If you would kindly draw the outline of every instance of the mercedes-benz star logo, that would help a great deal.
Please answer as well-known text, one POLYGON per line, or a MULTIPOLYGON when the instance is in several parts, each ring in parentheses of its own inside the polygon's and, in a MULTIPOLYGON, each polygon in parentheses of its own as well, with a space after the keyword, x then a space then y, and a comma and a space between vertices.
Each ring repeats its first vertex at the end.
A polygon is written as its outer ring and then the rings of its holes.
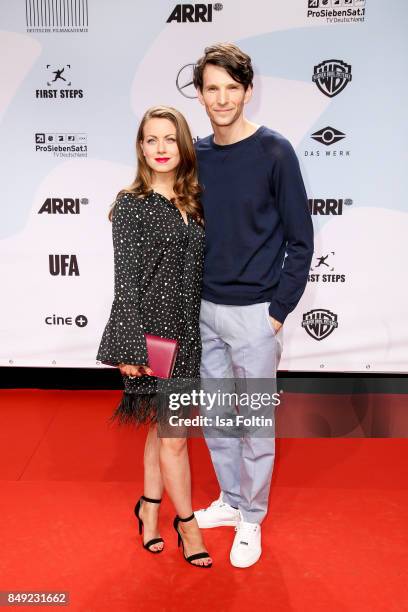
POLYGON ((179 92, 184 96, 190 99, 194 99, 198 97, 193 82, 193 71, 195 64, 191 63, 184 66, 180 69, 177 75, 176 80, 176 86, 179 92))

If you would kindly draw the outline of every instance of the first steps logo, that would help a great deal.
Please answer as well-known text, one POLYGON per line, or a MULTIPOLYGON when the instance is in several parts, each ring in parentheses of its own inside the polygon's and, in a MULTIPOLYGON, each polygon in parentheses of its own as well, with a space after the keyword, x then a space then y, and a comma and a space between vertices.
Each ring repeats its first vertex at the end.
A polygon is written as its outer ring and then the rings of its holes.
POLYGON ((333 97, 341 93, 352 79, 351 66, 343 61, 335 59, 330 59, 322 62, 314 67, 314 72, 312 77, 312 81, 315 82, 319 90, 325 95, 329 97, 333 97))
POLYGON ((212 22, 213 18, 213 11, 221 11, 224 6, 220 3, 216 3, 214 4, 177 4, 172 11, 167 20, 167 23, 175 22, 182 23, 212 22))
POLYGON ((328 337, 338 326, 337 314, 332 313, 330 310, 324 309, 313 309, 303 315, 302 326, 311 338, 315 340, 320 341, 328 337))
POLYGON ((339 23, 364 22, 365 16, 365 0, 307 0, 307 18, 318 18, 325 19, 326 23, 339 23))
POLYGON ((333 260, 335 256, 335 251, 330 251, 330 252, 322 254, 318 256, 314 254, 312 261, 312 265, 310 268, 310 272, 308 276, 308 282, 325 283, 343 283, 347 280, 345 274, 334 273, 336 272, 333 260))
POLYGON ((56 66, 56 65, 47 64, 45 67, 48 73, 46 82, 48 89, 35 89, 35 97, 38 99, 82 99, 84 95, 83 89, 76 89, 72 88, 71 75, 70 77, 71 65, 69 64, 56 66), (57 88, 60 84, 61 88, 57 88))

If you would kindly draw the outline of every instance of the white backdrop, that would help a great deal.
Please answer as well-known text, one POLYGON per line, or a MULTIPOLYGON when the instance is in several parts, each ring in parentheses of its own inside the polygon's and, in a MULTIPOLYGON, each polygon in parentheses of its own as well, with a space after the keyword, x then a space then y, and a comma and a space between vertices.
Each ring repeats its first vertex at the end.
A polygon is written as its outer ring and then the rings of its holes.
POLYGON ((306 293, 284 325, 282 370, 407 372, 408 350, 406 255, 408 224, 406 195, 407 7, 403 0, 287 0, 225 0, 221 3, 181 5, 169 1, 95 0, 0 0, 0 101, 1 303, 2 332, 0 366, 103 367, 94 360, 113 297, 113 257, 108 208, 118 190, 131 182, 135 173, 134 141, 139 120, 146 108, 157 103, 175 106, 187 116, 195 139, 205 137, 212 129, 191 85, 191 65, 211 42, 233 40, 252 56, 256 73, 253 99, 247 109, 248 118, 285 134, 297 151, 311 204, 315 233, 315 252, 306 293), (336 79, 319 77, 320 64, 330 71, 336 63, 352 76, 336 79), (320 310, 331 323, 319 326, 320 310))

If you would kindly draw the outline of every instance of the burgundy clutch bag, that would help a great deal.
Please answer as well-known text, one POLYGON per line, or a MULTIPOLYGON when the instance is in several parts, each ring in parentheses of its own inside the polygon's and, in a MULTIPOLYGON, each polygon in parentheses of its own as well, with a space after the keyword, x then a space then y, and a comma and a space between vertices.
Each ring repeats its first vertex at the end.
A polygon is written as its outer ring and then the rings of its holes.
POLYGON ((177 340, 165 338, 149 334, 145 334, 148 357, 149 366, 153 371, 153 375, 160 378, 170 378, 172 375, 177 355, 178 348, 178 344, 177 340))

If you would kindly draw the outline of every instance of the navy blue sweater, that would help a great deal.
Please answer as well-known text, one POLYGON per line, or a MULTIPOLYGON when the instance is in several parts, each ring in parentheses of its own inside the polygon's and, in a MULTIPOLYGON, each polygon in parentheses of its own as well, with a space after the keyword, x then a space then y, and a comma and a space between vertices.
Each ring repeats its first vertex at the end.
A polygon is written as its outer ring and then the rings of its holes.
POLYGON ((233 305, 247 305, 261 302, 270 301, 269 314, 282 323, 286 317, 296 306, 305 289, 313 252, 313 228, 305 189, 296 155, 292 146, 282 135, 261 125, 253 135, 230 145, 216 145, 212 135, 198 141, 196 147, 199 171, 199 181, 203 188, 201 199, 204 208, 206 239, 202 298, 215 303, 233 305))

